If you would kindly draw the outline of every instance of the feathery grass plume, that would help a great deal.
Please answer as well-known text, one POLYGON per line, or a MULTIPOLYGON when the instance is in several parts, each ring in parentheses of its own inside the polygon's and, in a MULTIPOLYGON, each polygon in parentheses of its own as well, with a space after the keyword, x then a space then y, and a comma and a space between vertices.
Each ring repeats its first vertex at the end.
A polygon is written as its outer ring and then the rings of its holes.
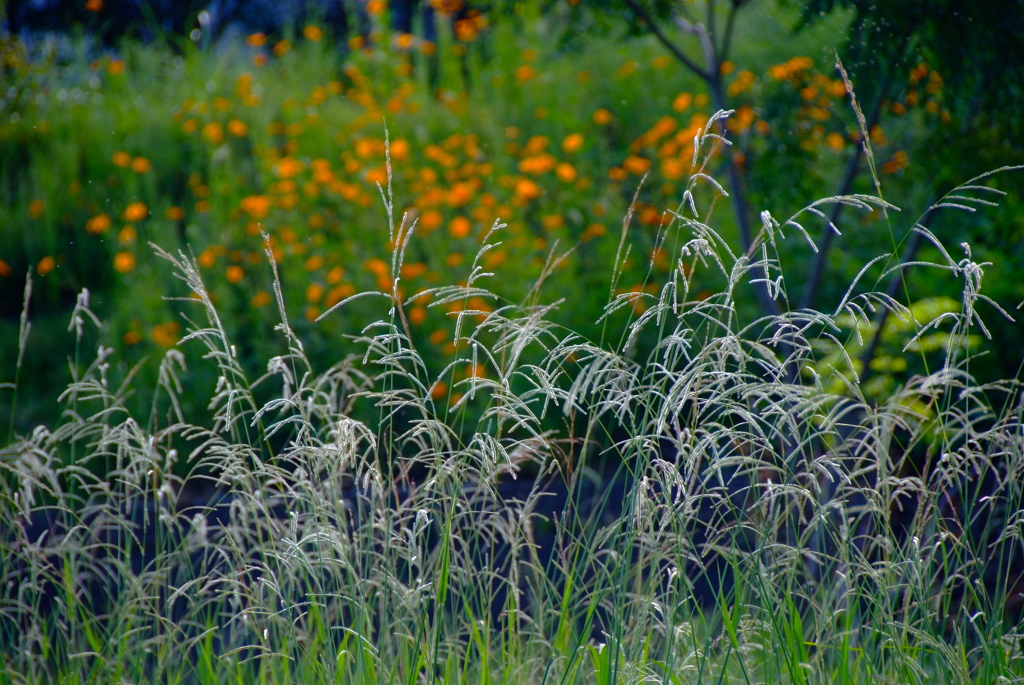
MULTIPOLYGON (((381 293, 379 319, 355 337, 364 351, 317 370, 289 319, 273 255, 268 253, 279 312, 282 353, 268 358, 265 375, 250 383, 191 259, 156 249, 202 304, 208 326, 195 326, 160 363, 158 390, 168 409, 137 420, 122 401, 132 384, 108 387, 109 349, 81 369, 72 363, 63 422, 0 446, 0 673, 10 682, 343 682, 548 683, 902 681, 1011 679, 1019 668, 1024 584, 1022 395, 1017 380, 979 385, 958 343, 934 346, 935 370, 905 379, 879 402, 863 384, 852 345, 875 308, 888 307, 907 324, 899 344, 909 350, 943 325, 959 336, 981 325, 981 268, 969 258, 935 263, 963 278, 961 310, 940 312, 916 329, 917 306, 873 290, 887 272, 877 259, 864 266, 832 313, 802 310, 745 322, 736 300, 760 279, 781 302, 788 296, 775 242, 801 215, 780 224, 765 212, 754 251, 735 252, 691 190, 710 179, 703 159, 656 244, 673 249, 673 273, 645 312, 635 314, 615 288, 627 246, 616 255, 602 338, 594 341, 554 323, 557 307, 573 306, 572 292, 548 300, 540 281, 518 305, 487 289, 483 256, 497 245, 488 233, 463 284, 432 288, 430 307, 455 305, 457 354, 440 373, 431 373, 417 329, 405 326, 397 279, 414 226, 394 227, 392 186, 381 187, 394 243, 392 291, 381 293), (194 339, 221 370, 208 425, 185 423, 178 399, 194 339), (690 285, 704 277, 721 279, 721 291, 697 299, 690 285), (470 307, 475 296, 496 301, 493 312, 470 307), (462 397, 434 394, 443 382, 462 397)), ((865 210, 883 205, 874 197, 819 200, 801 211, 817 217, 824 202, 844 202, 865 210)), ((88 337, 86 299, 71 326, 82 342, 88 337)), ((718 144, 709 127, 694 149, 718 144)), ((554 269, 560 254, 553 248, 541 281, 554 269)), ((970 206, 960 190, 947 203, 970 206)))

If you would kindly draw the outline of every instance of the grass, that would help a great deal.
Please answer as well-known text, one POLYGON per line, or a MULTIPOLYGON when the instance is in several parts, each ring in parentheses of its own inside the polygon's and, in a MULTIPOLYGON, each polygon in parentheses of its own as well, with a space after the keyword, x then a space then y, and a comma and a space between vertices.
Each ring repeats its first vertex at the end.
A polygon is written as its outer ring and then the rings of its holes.
MULTIPOLYGON (((152 247, 186 289, 184 339, 159 360, 159 383, 144 415, 132 415, 125 400, 133 387, 109 384, 110 349, 81 365, 62 396, 64 416, 0 449, 0 639, 4 682, 518 683, 993 682, 1020 679, 1020 512, 1024 444, 1018 382, 979 385, 970 377, 963 338, 983 331, 977 308, 984 264, 950 258, 927 265, 964 279, 960 309, 908 309, 881 294, 882 270, 866 268, 835 312, 789 311, 776 243, 799 225, 766 219, 755 250, 740 255, 717 230, 701 187, 719 138, 709 128, 694 141, 699 156, 676 211, 655 237, 672 259, 656 291, 621 291, 631 214, 604 283, 607 300, 590 337, 551 323, 555 307, 572 308, 579 293, 546 290, 545 279, 558 268, 556 251, 518 304, 499 298, 488 288, 503 272, 481 266, 508 232, 498 221, 486 234, 464 281, 401 297, 398 283, 415 227, 384 186, 390 244, 383 287, 337 305, 376 307, 377 320, 353 336, 361 352, 317 367, 291 321, 271 239, 263 235, 278 321, 264 376, 251 378, 195 257, 152 247), (908 320, 906 344, 942 330, 941 363, 897 388, 881 402, 868 402, 849 354, 824 365, 822 352, 846 349, 841 317, 865 324, 880 306, 908 320), (180 415, 181 381, 190 350, 218 368, 209 424, 190 424, 180 415), (408 311, 420 301, 436 311, 450 308, 455 353, 435 372, 426 333, 408 323, 408 311), (739 303, 766 277, 787 314, 751 319, 739 303), (725 286, 698 298, 693 284, 706 277, 725 286), (199 505, 184 498, 196 490, 215 495, 199 505)), ((978 178, 946 196, 944 212, 985 204, 992 195, 978 178)), ((91 348, 91 311, 83 295, 70 328, 80 349, 91 348)), ((877 197, 830 198, 866 211, 887 205, 877 197)))

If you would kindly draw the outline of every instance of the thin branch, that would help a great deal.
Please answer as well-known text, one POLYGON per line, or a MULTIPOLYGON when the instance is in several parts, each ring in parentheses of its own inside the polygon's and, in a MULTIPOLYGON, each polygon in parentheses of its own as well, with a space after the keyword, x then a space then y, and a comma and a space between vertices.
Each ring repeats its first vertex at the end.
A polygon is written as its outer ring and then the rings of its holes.
POLYGON ((664 34, 650 15, 640 4, 637 0, 624 0, 627 4, 647 26, 655 37, 684 65, 703 80, 710 82, 712 76, 692 60, 673 42, 664 34))
MULTIPOLYGON (((814 298, 817 293, 824 270, 826 257, 836 233, 833 229, 844 206, 841 202, 833 205, 828 221, 822 232, 808 279, 804 287, 799 309, 809 309, 813 304, 814 298)), ((836 195, 844 196, 849 194, 859 169, 859 165, 864 153, 864 145, 857 145, 853 154, 849 160, 839 189, 836 195)), ((866 124, 868 132, 878 121, 885 89, 884 84, 879 90, 866 124)))

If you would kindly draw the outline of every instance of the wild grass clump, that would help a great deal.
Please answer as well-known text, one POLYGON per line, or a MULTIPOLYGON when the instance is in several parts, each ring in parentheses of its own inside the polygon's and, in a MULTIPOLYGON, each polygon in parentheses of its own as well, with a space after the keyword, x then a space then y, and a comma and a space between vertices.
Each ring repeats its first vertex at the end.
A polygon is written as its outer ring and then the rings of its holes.
MULTIPOLYGON (((116 389, 107 383, 108 349, 74 376, 63 396, 64 420, 20 438, 0 450, 0 640, 8 682, 467 682, 992 682, 1020 674, 1022 410, 1017 381, 980 386, 971 379, 963 338, 983 328, 978 311, 983 264, 950 258, 930 265, 965 279, 962 307, 927 320, 868 284, 888 274, 877 262, 865 267, 834 312, 792 311, 774 247, 783 231, 802 231, 798 216, 780 223, 765 212, 755 248, 737 255, 708 222, 695 197, 698 185, 715 183, 702 169, 722 140, 713 131, 716 115, 696 140, 700 163, 659 242, 676 261, 659 293, 618 292, 625 246, 610 270, 603 339, 589 340, 548 322, 553 307, 572 307, 573 292, 549 302, 543 280, 560 258, 554 251, 533 291, 520 304, 500 303, 481 260, 502 239, 500 222, 487 234, 467 282, 400 297, 402 258, 417 225, 394 216, 390 192, 384 193, 392 242, 390 291, 356 294, 383 304, 379 321, 354 336, 365 352, 324 370, 314 368, 292 327, 275 277, 281 348, 261 378, 248 378, 192 257, 155 248, 190 290, 182 351, 198 346, 219 371, 210 425, 190 425, 181 418, 178 400, 187 357, 175 347, 159 363, 160 386, 148 417, 131 417, 124 405, 131 381, 116 389), (882 307, 909 325, 915 340, 945 330, 941 364, 876 403, 867 401, 839 319, 865 323, 882 307), (431 308, 455 304, 457 356, 439 375, 431 375, 405 315, 417 297, 431 308), (766 287, 785 314, 743 321, 737 305, 755 287, 766 287), (726 287, 707 298, 690 293, 691 278, 700 270, 716 271, 726 287), (375 408, 373 423, 350 418, 357 403, 375 408), (491 312, 467 306, 475 297, 499 302, 491 312)), ((987 191, 971 182, 939 204, 970 207, 987 191)), ((82 342, 91 313, 85 292, 70 327, 82 342)), ((863 209, 896 209, 872 196, 828 198, 863 209)))

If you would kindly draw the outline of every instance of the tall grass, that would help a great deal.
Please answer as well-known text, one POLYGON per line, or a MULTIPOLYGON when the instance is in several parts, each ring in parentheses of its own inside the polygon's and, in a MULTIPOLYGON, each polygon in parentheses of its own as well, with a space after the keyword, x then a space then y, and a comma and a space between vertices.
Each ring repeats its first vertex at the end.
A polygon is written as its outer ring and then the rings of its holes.
MULTIPOLYGON (((978 329, 982 265, 965 258, 930 264, 964 279, 963 308, 910 324, 918 336, 936 329, 948 332, 942 364, 875 404, 864 399, 855 363, 847 355, 824 372, 819 349, 842 350, 841 316, 863 321, 879 306, 912 320, 914 311, 875 292, 883 274, 877 263, 866 266, 835 312, 791 311, 774 247, 782 231, 802 231, 797 217, 778 223, 766 211, 756 249, 739 255, 720 236, 696 201, 698 186, 715 182, 702 171, 719 140, 712 119, 697 139, 697 166, 672 221, 658 238, 677 261, 660 293, 615 293, 628 248, 611 264, 602 339, 589 340, 548 323, 552 307, 573 307, 573 292, 551 302, 542 282, 560 258, 556 249, 527 299, 485 311, 454 308, 459 354, 439 375, 430 375, 404 311, 418 297, 435 307, 495 296, 480 262, 503 235, 499 222, 484 241, 467 282, 400 299, 400 265, 416 225, 394 215, 390 187, 383 191, 392 241, 392 291, 359 295, 382 304, 380 320, 355 335, 365 354, 316 370, 289 322, 279 280, 274 280, 282 349, 259 379, 248 378, 192 257, 155 248, 191 292, 183 351, 197 346, 219 369, 210 425, 186 425, 177 408, 186 355, 173 348, 160 363, 160 385, 148 417, 131 417, 123 402, 132 385, 112 389, 105 378, 110 352, 102 348, 64 392, 65 418, 52 429, 41 427, 0 450, 0 640, 5 682, 671 683, 694 682, 993 682, 1020 676, 1020 518, 1024 439, 1018 383, 975 385, 960 340, 978 329), (736 305, 764 280, 786 314, 744 321, 736 305), (718 271, 726 287, 702 300, 689 291, 695 272, 718 271), (374 423, 349 419, 357 403, 375 407, 374 423), (453 370, 466 364, 486 370, 456 379, 453 370), (458 402, 435 391, 450 384, 458 402)), ((987 190, 970 182, 939 204, 971 207, 987 190)), ((88 296, 81 297, 70 329, 87 338, 88 296)), ((889 206, 875 197, 828 198, 864 209, 889 206)))

